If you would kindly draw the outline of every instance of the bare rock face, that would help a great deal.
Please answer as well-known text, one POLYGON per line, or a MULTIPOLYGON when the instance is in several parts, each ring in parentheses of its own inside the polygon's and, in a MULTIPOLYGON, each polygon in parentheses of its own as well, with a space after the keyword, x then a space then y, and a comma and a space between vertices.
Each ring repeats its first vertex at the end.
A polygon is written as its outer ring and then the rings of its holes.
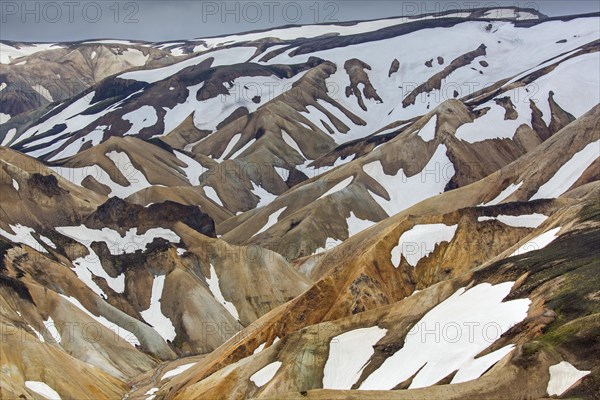
POLYGON ((397 60, 399 59, 394 59, 391 65, 388 73, 388 77, 391 77, 394 73, 398 72, 400 67, 400 62, 397 60))
POLYGON ((171 226, 177 222, 182 222, 191 228, 209 237, 216 237, 214 222, 210 216, 201 212, 199 208, 189 205, 183 205, 169 200, 159 204, 152 204, 146 207, 130 203, 116 197, 113 197, 99 207, 96 211, 85 218, 84 222, 88 227, 98 229, 105 227, 121 231, 125 231, 135 227, 143 231, 146 227, 165 226, 171 226))
POLYGON ((376 89, 373 87, 365 70, 371 70, 371 67, 367 63, 355 58, 345 62, 344 67, 350 79, 350 85, 346 87, 346 97, 353 95, 357 98, 358 103, 363 110, 367 111, 367 108, 363 99, 363 98, 383 102, 377 93, 376 89), (365 85, 362 93, 359 88, 359 84, 365 85))
POLYGON ((55 196, 60 196, 65 194, 68 192, 63 189, 59 187, 57 178, 53 175, 43 175, 38 173, 34 173, 28 180, 28 185, 33 191, 41 194, 46 197, 51 198, 55 196))

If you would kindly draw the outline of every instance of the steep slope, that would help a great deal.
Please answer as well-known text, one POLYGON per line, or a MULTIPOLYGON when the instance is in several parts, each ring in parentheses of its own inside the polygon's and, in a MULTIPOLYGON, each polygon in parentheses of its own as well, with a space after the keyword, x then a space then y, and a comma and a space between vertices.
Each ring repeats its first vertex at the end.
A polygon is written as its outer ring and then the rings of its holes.
MULTIPOLYGON (((437 395, 450 398, 477 398, 483 394, 494 397, 506 390, 518 397, 523 393, 545 396, 549 379, 548 369, 565 359, 583 369, 597 371, 586 356, 568 351, 578 339, 562 339, 570 326, 585 326, 583 337, 591 338, 597 305, 592 282, 574 290, 573 284, 594 271, 598 266, 589 250, 597 238, 597 182, 568 185, 562 198, 464 209, 450 214, 458 224, 451 238, 412 239, 410 247, 402 247, 402 236, 420 226, 437 223, 451 227, 453 221, 439 213, 479 203, 482 199, 468 195, 478 193, 483 197, 493 196, 499 185, 491 178, 528 176, 528 187, 543 187, 589 145, 596 146, 591 160, 579 160, 579 169, 583 171, 598 157, 598 106, 593 111, 561 131, 533 152, 486 179, 426 201, 346 241, 335 250, 325 254, 316 264, 322 276, 314 286, 298 298, 261 318, 242 338, 227 343, 180 377, 163 387, 159 393, 166 398, 186 398, 190 396, 224 396, 241 391, 247 397, 296 398, 297 393, 326 385, 326 364, 329 339, 354 329, 380 329, 369 347, 377 344, 364 361, 371 361, 366 367, 360 366, 345 388, 372 390, 416 388, 453 382, 452 389, 426 389, 397 393, 397 397, 424 398, 437 395), (420 319, 425 325, 438 306, 442 315, 459 316, 444 300, 462 295, 461 286, 467 291, 485 290, 484 282, 499 286, 499 302, 513 289, 507 303, 523 300, 525 313, 517 321, 514 309, 508 313, 507 325, 472 355, 487 355, 474 364, 463 364, 464 371, 450 369, 420 370, 419 364, 408 375, 399 375, 394 359, 400 359, 401 342, 420 319), (474 244, 461 235, 461 225, 467 232, 480 231, 482 237, 474 244), (377 374, 398 375, 396 383, 377 384, 377 374), (276 336, 284 340, 253 356, 252 352, 262 343, 270 344, 276 336), (502 358, 488 377, 468 383, 459 383, 477 378, 502 358), (548 164, 549 173, 532 175, 541 161, 548 164), (402 285, 405 291, 387 299, 389 288, 402 285), (399 266, 392 262, 396 246, 400 247, 399 266), (346 320, 357 322, 351 329, 340 329, 346 320), (532 367, 540 379, 530 380, 529 372, 532 367), (570 148, 568 155, 551 150, 570 148), (514 385, 524 379, 533 386, 514 385), (396 281, 388 273, 397 271, 396 281), (413 294, 414 285, 422 290, 413 294)), ((315 398, 348 398, 350 392, 314 391, 315 398)), ((365 391, 354 396, 377 399, 383 393, 365 391)), ((464 347, 456 346, 454 340, 442 340, 442 346, 451 346, 462 354, 464 347)), ((488 314, 490 309, 482 305, 485 297, 461 310, 480 304, 488 314)), ((342 362, 329 368, 347 368, 348 364, 342 362)), ((580 389, 585 392, 595 385, 589 382, 580 389)), ((351 345, 352 350, 369 337, 351 345)), ((486 322, 473 317, 481 326, 486 322)))
POLYGON ((596 398, 598 391, 598 257, 600 168, 599 14, 550 18, 532 10, 503 8, 457 11, 412 17, 285 28, 220 37, 159 43, 104 40, 46 45, 0 42, 0 105, 25 111, 1 125, 0 167, 0 327, 5 345, 0 346, 0 398, 179 399, 200 398, 335 399, 596 398), (67 76, 92 77, 63 98, 45 86, 31 89, 54 98, 36 103, 6 91, 12 83, 62 71, 67 76))
POLYGON ((0 113, 4 115, 3 123, 23 113, 57 102, 61 102, 75 96, 109 76, 137 67, 151 68, 176 62, 177 58, 168 51, 143 43, 108 41, 64 43, 56 44, 27 44, 1 41, 0 85, 3 87, 0 102, 0 113))

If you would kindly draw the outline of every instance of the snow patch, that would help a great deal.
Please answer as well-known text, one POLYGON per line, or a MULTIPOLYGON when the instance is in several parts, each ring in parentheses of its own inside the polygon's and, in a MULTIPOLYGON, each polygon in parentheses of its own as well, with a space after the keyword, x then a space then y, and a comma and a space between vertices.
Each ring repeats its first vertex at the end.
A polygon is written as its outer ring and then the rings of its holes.
POLYGON ((131 128, 122 136, 132 135, 136 135, 143 129, 155 125, 158 121, 158 116, 155 108, 148 105, 144 105, 138 109, 123 115, 122 119, 128 121, 132 124, 131 128))
POLYGON ((529 252, 542 249, 548 245, 557 238, 558 233, 562 227, 557 227, 541 234, 531 239, 527 242, 521 246, 514 252, 508 257, 510 257, 522 255, 529 252))
POLYGON ((163 314, 161 308, 161 301, 164 288, 164 284, 166 276, 162 275, 160 276, 156 276, 152 285, 150 305, 148 309, 140 313, 144 320, 150 324, 158 334, 166 340, 172 341, 176 336, 176 331, 170 319, 163 314))
POLYGON ((210 277, 206 280, 210 290, 214 297, 229 313, 234 319, 239 321, 239 314, 235 306, 232 302, 225 300, 220 288, 218 276, 214 267, 211 262, 210 267, 210 277))
POLYGON ((350 215, 347 219, 348 232, 350 237, 374 225, 375 222, 359 218, 351 211, 350 215))
POLYGON ((269 364, 264 367, 260 370, 253 374, 249 379, 259 388, 263 386, 273 379, 273 378, 283 363, 279 361, 274 362, 269 364))
POLYGON ((391 200, 387 200, 377 195, 373 194, 373 198, 383 209, 390 216, 398 213, 428 198, 433 197, 444 192, 445 187, 456 171, 452 163, 448 158, 446 154, 447 149, 445 145, 440 145, 435 152, 423 170, 419 173, 410 177, 406 176, 402 169, 394 176, 387 175, 384 171, 380 161, 376 161, 363 165, 363 170, 385 188, 391 200))
POLYGON ((521 299, 502 302, 510 292, 514 282, 507 282, 492 286, 486 282, 467 290, 463 287, 430 311, 410 329, 406 337, 402 348, 389 358, 362 383, 360 390, 389 390, 414 375, 410 389, 432 386, 453 372, 458 371, 458 381, 478 378, 477 374, 507 351, 490 356, 484 361, 473 358, 495 342, 505 332, 526 317, 530 303, 530 299, 521 299))
POLYGON ((38 381, 25 381, 25 385, 28 389, 45 398, 49 400, 61 400, 61 398, 57 392, 44 382, 38 381))
POLYGON ((583 371, 579 370, 569 363, 565 361, 563 361, 558 364, 549 367, 550 377, 547 388, 548 395, 553 396, 560 396, 581 379, 591 373, 591 371, 583 371))
POLYGON ((489 202, 479 205, 482 206, 490 206, 499 204, 505 200, 514 193, 522 186, 523 182, 519 182, 518 184, 512 184, 510 185, 505 189, 495 198, 489 202))
POLYGON ((181 161, 185 163, 188 167, 182 168, 184 173, 189 182, 193 186, 199 186, 200 182, 200 176, 208 170, 201 165, 201 164, 194 159, 178 151, 174 151, 174 155, 181 161))
POLYGON ((581 176, 585 171, 600 155, 600 140, 588 144, 583 150, 574 154, 572 158, 563 165, 550 180, 540 187, 536 194, 533 195, 530 200, 549 198, 555 198, 566 192, 581 176))
POLYGON ((276 223, 277 223, 280 216, 287 208, 288 207, 283 207, 281 208, 270 215, 269 216, 267 223, 254 235, 256 235, 260 234, 264 232, 274 225, 276 223))
POLYGON ((374 353, 374 345, 386 335, 387 330, 374 326, 375 327, 356 329, 339 335, 331 339, 328 358, 324 368, 323 385, 323 389, 332 389, 349 390, 352 386, 359 379, 363 369, 371 357, 374 353))
POLYGON ((189 363, 177 367, 167 372, 162 376, 161 380, 172 378, 184 372, 193 367, 197 363, 189 363))
POLYGON ((509 226, 514 227, 532 228, 536 228, 549 218, 545 215, 537 213, 532 214, 515 216, 507 215, 499 215, 496 217, 488 217, 484 216, 478 217, 478 221, 481 222, 493 220, 497 220, 502 223, 509 226))
POLYGON ((317 201, 326 197, 342 190, 349 186, 353 180, 354 176, 350 176, 335 185, 326 192, 316 199, 317 201))
POLYGON ((436 247, 443 242, 451 242, 456 232, 458 225, 449 226, 444 224, 425 224, 423 225, 417 225, 405 232, 400 236, 398 245, 393 248, 391 254, 391 259, 393 264, 397 269, 401 260, 402 255, 410 265, 415 267, 422 258, 426 257, 435 250, 436 247))
POLYGON ((206 196, 222 207, 224 206, 218 194, 214 188, 210 186, 204 186, 203 189, 205 193, 206 196))
POLYGON ((62 338, 60 333, 53 319, 49 315, 48 320, 44 321, 44 325, 47 331, 50 335, 50 336, 55 343, 60 343, 62 342, 62 338))
POLYGON ((11 234, 0 227, 0 235, 13 242, 22 244, 30 247, 40 252, 47 253, 46 249, 31 235, 36 231, 32 228, 28 227, 18 224, 16 225, 9 225, 11 229, 16 234, 11 234))
POLYGON ((75 272, 80 279, 97 294, 101 296, 105 296, 104 291, 92 280, 93 276, 97 276, 105 279, 110 288, 118 293, 123 293, 125 288, 125 275, 121 274, 115 278, 111 277, 104 269, 101 264, 100 259, 90 246, 94 242, 105 242, 109 250, 112 255, 130 254, 140 250, 145 251, 146 247, 150 243, 156 238, 162 238, 173 243, 178 243, 182 240, 175 233, 170 230, 162 228, 152 228, 142 235, 137 235, 137 228, 133 228, 126 232, 123 238, 118 232, 108 228, 104 228, 101 230, 88 229, 84 224, 79 226, 63 227, 57 227, 56 231, 77 241, 85 246, 88 250, 89 254, 85 257, 81 257, 73 261, 75 272))
POLYGON ((435 132, 437 121, 437 115, 434 115, 434 116, 430 118, 426 124, 419 130, 418 134, 424 141, 428 142, 434 139, 435 137, 435 132))

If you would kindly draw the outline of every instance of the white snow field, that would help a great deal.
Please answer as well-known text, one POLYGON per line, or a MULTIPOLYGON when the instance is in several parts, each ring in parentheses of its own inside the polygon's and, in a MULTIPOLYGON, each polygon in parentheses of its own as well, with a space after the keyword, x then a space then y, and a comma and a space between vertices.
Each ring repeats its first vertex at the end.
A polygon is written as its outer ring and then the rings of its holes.
POLYGON ((416 374, 409 388, 419 388, 433 385, 453 372, 458 370, 456 381, 463 381, 477 378, 497 361, 509 352, 508 348, 501 349, 485 357, 474 357, 494 343, 502 334, 526 317, 530 302, 529 298, 502 302, 510 292, 514 282, 506 282, 495 285, 483 283, 468 290, 462 288, 430 311, 418 322, 414 325, 406 336, 403 348, 390 357, 361 384, 360 390, 389 390, 416 374))
POLYGON ((395 176, 388 175, 384 172, 383 167, 380 161, 376 161, 363 165, 363 170, 385 188, 390 198, 389 201, 371 192, 374 199, 389 216, 394 215, 426 199, 442 193, 455 172, 454 166, 446 154, 447 150, 446 145, 440 145, 422 171, 414 176, 407 177, 402 169, 398 171, 395 176))
POLYGON ((224 306, 229 313, 235 320, 239 320, 239 314, 235 306, 232 302, 225 300, 220 288, 218 276, 214 267, 211 262, 210 267, 210 276, 206 280, 210 290, 214 297, 220 304, 224 306))
POLYGON ((46 249, 31 235, 36 231, 33 228, 27 227, 20 224, 15 225, 9 225, 14 234, 12 234, 0 228, 0 235, 9 240, 13 242, 22 244, 30 247, 40 252, 47 253, 46 249))
POLYGON ((400 236, 398 245, 393 248, 391 254, 391 259, 394 266, 398 268, 402 255, 410 265, 415 267, 422 258, 426 257, 435 250, 436 246, 443 242, 451 242, 456 232, 458 225, 449 226, 444 224, 424 224, 422 225, 417 225, 405 232, 400 236))
POLYGON ((536 213, 531 214, 515 216, 507 215, 499 215, 495 217, 478 217, 478 221, 481 222, 487 221, 496 220, 504 224, 512 227, 535 228, 539 226, 548 219, 548 216, 542 214, 536 213))
POLYGON ((269 364, 264 367, 252 375, 250 379, 257 387, 261 387, 271 381, 283 363, 279 361, 274 362, 269 364))
POLYGON ((38 381, 25 381, 25 386, 32 391, 40 396, 44 397, 45 399, 52 400, 61 400, 61 398, 57 392, 44 382, 38 381))
POLYGON ((336 389, 349 390, 352 386, 359 378, 364 367, 367 363, 374 352, 373 346, 386 335, 387 330, 375 326, 368 328, 361 328, 346 332, 331 339, 329 347, 329 354, 324 368, 323 385, 323 389, 336 389))
POLYGON ((162 376, 161 380, 168 379, 172 378, 184 372, 193 367, 197 363, 188 363, 190 364, 185 364, 177 367, 167 372, 162 376))
POLYGON ((600 140, 588 144, 585 148, 578 152, 558 170, 552 178, 540 187, 538 191, 532 196, 530 200, 546 198, 555 198, 566 192, 581 176, 585 171, 600 155, 600 140))
POLYGON ((161 301, 164 288, 164 284, 166 277, 165 275, 155 276, 152 286, 150 305, 148 309, 140 313, 143 319, 154 328, 157 333, 166 340, 173 341, 176 336, 176 330, 171 320, 163 314, 161 307, 162 306, 161 301))
POLYGON ((532 251, 539 250, 545 247, 557 238, 561 227, 556 227, 537 236, 529 240, 512 253, 510 257, 514 256, 518 256, 532 251))
POLYGON ((266 231, 275 224, 276 224, 280 216, 287 208, 287 206, 282 208, 281 208, 269 215, 267 223, 254 235, 256 235, 260 234, 266 231))
POLYGON ((491 206, 499 204, 503 202, 509 197, 513 194, 522 186, 523 182, 519 182, 518 184, 512 184, 510 185, 501 192, 497 197, 490 201, 484 204, 479 205, 481 206, 491 206))
POLYGON ((547 390, 548 395, 553 396, 560 396, 581 379, 591 373, 591 371, 580 371, 567 361, 563 361, 555 365, 549 366, 550 379, 548 383, 547 390))
POLYGON ((335 193, 336 193, 344 189, 350 185, 354 177, 350 176, 351 177, 346 178, 340 182, 335 185, 315 200, 316 201, 317 201, 335 193))

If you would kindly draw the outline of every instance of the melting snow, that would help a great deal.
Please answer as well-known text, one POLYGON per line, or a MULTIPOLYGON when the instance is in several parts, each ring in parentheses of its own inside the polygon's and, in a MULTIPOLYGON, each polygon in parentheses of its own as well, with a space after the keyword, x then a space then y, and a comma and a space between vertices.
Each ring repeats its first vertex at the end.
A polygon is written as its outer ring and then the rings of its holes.
POLYGON ((504 215, 499 215, 496 217, 478 217, 478 221, 480 222, 492 220, 497 220, 502 223, 509 226, 516 227, 532 228, 536 228, 540 225, 547 220, 547 216, 542 214, 534 213, 535 214, 522 215, 518 216, 504 215))
POLYGON ((451 384, 461 383, 477 379, 485 373, 490 368, 507 355, 514 349, 514 345, 511 344, 503 347, 493 352, 475 359, 470 360, 464 364, 452 379, 451 384))
POLYGON ((473 358, 492 344, 505 332, 527 316, 530 300, 523 299, 501 302, 509 294, 514 282, 507 282, 493 286, 487 283, 480 284, 468 290, 462 288, 430 311, 410 330, 405 339, 404 346, 387 360, 364 381, 360 388, 364 390, 389 390, 416 374, 409 388, 419 388, 433 385, 458 369, 459 380, 479 378, 474 372, 478 373, 509 350, 507 348, 484 361, 473 358))
POLYGON ((277 223, 280 216, 286 209, 288 207, 283 207, 276 211, 270 215, 267 222, 255 235, 261 234, 267 230, 271 227, 276 223, 277 223))
POLYGON ((58 49, 62 47, 54 44, 21 44, 19 48, 11 46, 5 43, 0 43, 0 64, 8 64, 12 61, 16 59, 34 54, 38 52, 48 50, 54 48, 58 49))
POLYGON ((210 186, 204 186, 203 189, 207 197, 212 200, 219 205, 223 207, 224 206, 220 198, 214 188, 210 186))
POLYGON ((223 295, 220 288, 218 276, 214 267, 211 262, 210 267, 210 277, 206 280, 210 290, 214 297, 219 303, 225 307, 225 308, 234 319, 239 320, 239 314, 234 304, 226 300, 223 295))
POLYGON ((253 182, 251 182, 253 187, 252 192, 260 199, 256 207, 257 208, 259 208, 267 205, 277 198, 277 196, 269 192, 261 186, 256 184, 253 182))
POLYGON ((62 339, 61 335, 53 319, 49 316, 47 320, 43 322, 46 329, 50 335, 53 341, 57 343, 61 343, 62 339))
POLYGON ((457 229, 457 225, 450 226, 442 224, 427 224, 423 225, 416 225, 411 229, 403 233, 399 239, 399 244, 392 249, 391 256, 392 263, 396 267, 400 266, 401 254, 411 266, 415 267, 421 258, 426 257, 433 252, 436 246, 443 242, 451 242, 457 229))
POLYGON ((579 178, 585 171, 600 155, 600 140, 588 144, 583 150, 574 154, 572 158, 563 165, 550 180, 540 187, 536 194, 533 195, 530 200, 546 198, 555 198, 566 192, 579 178))
POLYGON ((181 161, 188 165, 185 168, 181 167, 188 180, 192 186, 198 186, 200 183, 200 176, 208 170, 201 165, 201 164, 194 159, 178 151, 174 151, 174 155, 181 161))
POLYGON ((233 149, 237 143, 238 143, 241 138, 241 134, 239 133, 235 135, 234 135, 229 142, 220 157, 216 159, 216 161, 221 162, 226 158, 233 149))
POLYGON ((316 199, 319 200, 335 193, 344 189, 350 185, 354 177, 350 176, 335 185, 326 192, 316 199))
POLYGON ((279 361, 274 362, 269 364, 264 367, 260 370, 253 374, 249 379, 259 388, 263 386, 273 379, 273 378, 283 363, 279 361))
POLYGON ((12 118, 10 114, 0 113, 0 125, 7 123, 11 118, 12 118))
POLYGON ((255 142, 256 142, 256 139, 254 138, 249 141, 242 147, 238 150, 232 155, 231 155, 230 159, 235 159, 243 153, 255 142))
POLYGON ((36 231, 32 228, 28 227, 19 224, 15 225, 9 225, 11 229, 15 232, 15 234, 11 234, 4 230, 0 228, 0 235, 13 242, 18 243, 29 246, 37 251, 46 253, 47 252, 44 248, 40 243, 36 241, 32 235, 36 231))
POLYGON ((495 198, 489 202, 481 205, 482 206, 489 206, 496 205, 502 202, 514 193, 522 186, 523 182, 521 182, 517 184, 512 184, 505 189, 495 198))
POLYGON ((125 288, 125 277, 122 273, 116 278, 111 277, 104 269, 101 264, 100 259, 90 246, 94 242, 105 242, 109 250, 112 255, 130 254, 140 250, 145 251, 147 244, 151 243, 155 238, 162 238, 174 243, 180 242, 180 238, 175 233, 170 230, 161 228, 155 228, 149 229, 144 235, 137 235, 137 228, 132 228, 122 237, 118 232, 108 228, 104 228, 100 230, 89 229, 84 225, 79 226, 65 227, 57 227, 56 231, 77 241, 87 247, 89 253, 87 256, 76 259, 73 263, 75 267, 75 272, 80 279, 98 295, 105 295, 101 288, 93 281, 92 277, 97 276, 105 279, 110 288, 119 293, 123 293, 125 288))
POLYGON ((274 167, 274 168, 277 173, 282 179, 283 181, 287 181, 289 177, 290 171, 287 169, 279 167, 274 167))
POLYGON ((350 216, 347 219, 347 221, 349 236, 350 237, 374 225, 375 222, 358 218, 351 210, 350 216))
POLYGON ((374 326, 375 327, 357 329, 344 333, 333 338, 330 343, 329 355, 324 368, 323 389, 332 389, 349 390, 355 382, 359 379, 363 369, 371 357, 374 353, 373 346, 386 335, 387 330, 374 326))
POLYGON ((589 374, 592 371, 581 371, 577 369, 571 364, 565 361, 563 361, 558 364, 549 367, 550 379, 547 388, 548 395, 553 396, 560 396, 581 379, 589 374))
POLYGON ((434 115, 434 116, 430 118, 426 124, 422 127, 418 133, 418 134, 424 141, 428 142, 434 139, 435 137, 435 131, 437 120, 437 115, 434 115))
POLYGON ((151 298, 150 305, 148 309, 140 313, 143 319, 152 326, 157 333, 166 340, 173 341, 176 335, 175 327, 173 325, 170 319, 163 314, 161 310, 161 300, 166 276, 162 275, 160 276, 156 276, 152 285, 151 298))
POLYGON ((526 243, 521 246, 514 252, 509 257, 518 256, 527 253, 531 251, 539 250, 545 247, 557 238, 558 233, 562 227, 557 227, 541 234, 531 239, 526 243))
POLYGON ((143 129, 155 125, 158 121, 158 117, 156 111, 154 107, 148 105, 144 105, 138 109, 123 115, 123 119, 128 121, 132 124, 131 128, 122 136, 135 135, 139 133, 143 129))
POLYGON ((40 240, 42 240, 45 244, 54 249, 56 249, 56 245, 48 238, 42 235, 38 235, 40 236, 40 240))
POLYGON ((301 150, 297 143, 286 131, 282 130, 281 132, 284 142, 294 150, 301 156, 304 157, 304 153, 301 150))
POLYGON ((215 58, 211 66, 214 67, 221 65, 229 65, 243 62, 251 58, 256 49, 253 47, 236 47, 238 48, 225 49, 206 53, 165 67, 153 69, 128 72, 117 77, 124 79, 129 79, 151 83, 157 82, 167 78, 190 66, 197 65, 210 58, 215 58))
POLYGON ((17 191, 19 190, 19 186, 18 182, 14 179, 12 179, 12 184, 15 190, 17 191))
POLYGON ((16 128, 13 128, 9 130, 6 135, 2 141, 0 145, 3 146, 7 146, 11 141, 14 137, 17 132, 16 128))
POLYGON ((146 400, 152 400, 156 397, 155 394, 155 393, 159 391, 159 388, 151 388, 144 394, 148 396, 147 398, 146 396, 146 400))
POLYGON ((72 297, 68 297, 64 295, 60 294, 60 296, 74 305, 88 316, 96 321, 105 327, 110 330, 117 336, 121 338, 132 345, 139 345, 140 343, 136 336, 131 332, 113 323, 104 317, 95 315, 86 309, 76 298, 72 297))
POLYGON ((149 57, 149 53, 148 55, 144 55, 143 52, 137 49, 127 49, 127 50, 123 52, 123 56, 124 56, 127 62, 135 66, 144 66, 149 57))
POLYGON ((34 326, 29 325, 30 328, 34 333, 37 337, 40 342, 45 342, 43 335, 33 327, 34 326))
POLYGON ((448 158, 446 154, 446 146, 440 145, 428 163, 422 171, 414 176, 407 177, 402 169, 394 176, 387 175, 384 171, 380 161, 376 161, 363 165, 363 170, 384 187, 390 197, 389 201, 374 194, 373 197, 389 216, 396 214, 426 199, 437 195, 443 193, 446 185, 455 173, 454 166, 448 158))
POLYGON ((253 355, 256 354, 257 354, 264 350, 265 346, 266 346, 266 342, 265 342, 260 345, 254 350, 253 355))
POLYGON ((178 375, 193 367, 197 363, 188 363, 190 364, 185 364, 177 367, 167 372, 163 375, 161 380, 168 379, 178 375))
POLYGON ((25 386, 32 391, 41 396, 49 400, 62 400, 58 393, 44 382, 36 381, 25 381, 25 386))

